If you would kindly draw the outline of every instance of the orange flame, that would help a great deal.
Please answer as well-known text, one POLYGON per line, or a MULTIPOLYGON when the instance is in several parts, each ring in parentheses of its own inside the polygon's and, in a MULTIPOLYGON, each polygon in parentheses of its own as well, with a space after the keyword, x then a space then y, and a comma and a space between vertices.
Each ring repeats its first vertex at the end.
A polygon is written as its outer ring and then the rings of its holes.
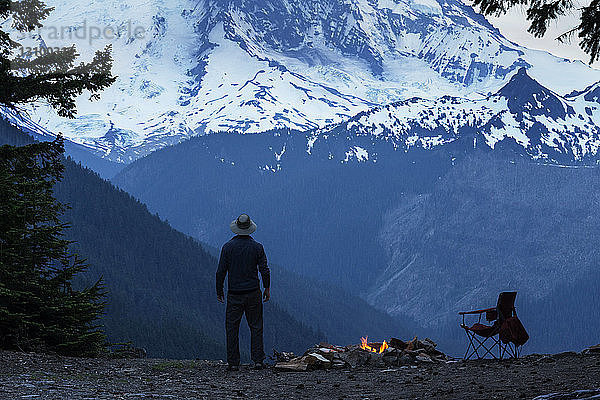
POLYGON ((388 347, 389 349, 389 347, 386 341, 384 340, 379 350, 379 353, 381 353, 387 349, 388 347))
POLYGON ((361 337, 361 344, 360 348, 367 351, 375 353, 381 353, 386 350, 389 346, 385 340, 383 342, 379 349, 374 348, 368 345, 368 336, 366 337, 361 337))

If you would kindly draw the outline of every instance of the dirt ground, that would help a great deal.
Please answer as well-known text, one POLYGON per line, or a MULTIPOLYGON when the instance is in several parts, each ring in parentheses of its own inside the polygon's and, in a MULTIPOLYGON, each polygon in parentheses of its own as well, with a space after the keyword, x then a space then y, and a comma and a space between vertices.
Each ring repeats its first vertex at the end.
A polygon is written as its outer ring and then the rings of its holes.
MULTIPOLYGON (((530 399, 551 393, 600 388, 600 354, 583 355, 576 353, 565 353, 553 355, 530 355, 518 360, 451 362, 453 363, 386 369, 328 370, 305 372, 280 372, 270 368, 258 371, 243 366, 239 372, 227 372, 225 364, 217 361, 147 359, 118 360, 73 358, 14 352, 0 352, 0 400, 31 399, 244 399, 493 399, 530 399)), ((550 397, 565 400, 576 398, 598 398, 581 394, 550 397)))

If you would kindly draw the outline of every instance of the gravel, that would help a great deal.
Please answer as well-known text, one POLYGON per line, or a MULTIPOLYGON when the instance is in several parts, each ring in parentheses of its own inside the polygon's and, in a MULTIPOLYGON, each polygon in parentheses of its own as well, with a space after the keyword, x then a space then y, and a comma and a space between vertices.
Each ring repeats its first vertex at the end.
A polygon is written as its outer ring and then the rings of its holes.
MULTIPOLYGON (((583 393, 600 388, 600 354, 563 353, 552 355, 530 355, 518 360, 456 362, 392 368, 375 368, 348 370, 320 370, 308 372, 280 372, 270 368, 257 371, 243 365, 239 372, 227 372, 225 364, 220 361, 145 359, 129 359, 125 360, 72 358, 49 355, 0 351, 0 400, 31 399, 313 399, 521 399, 529 399, 554 393, 583 393)), ((572 395, 566 394, 556 398, 568 400, 572 395)))

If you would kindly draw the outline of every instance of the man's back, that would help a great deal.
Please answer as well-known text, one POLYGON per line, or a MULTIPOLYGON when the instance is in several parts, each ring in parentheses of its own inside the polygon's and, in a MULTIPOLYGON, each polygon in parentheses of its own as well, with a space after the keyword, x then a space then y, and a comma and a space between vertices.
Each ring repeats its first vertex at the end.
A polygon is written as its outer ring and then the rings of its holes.
POLYGON ((262 244, 258 243, 250 235, 237 235, 225 244, 222 249, 217 272, 217 293, 222 295, 225 276, 228 275, 228 291, 231 293, 246 293, 260 288, 260 284, 258 273, 260 271, 263 281, 263 285, 268 288, 270 284, 270 272, 267 263, 267 259, 262 244))

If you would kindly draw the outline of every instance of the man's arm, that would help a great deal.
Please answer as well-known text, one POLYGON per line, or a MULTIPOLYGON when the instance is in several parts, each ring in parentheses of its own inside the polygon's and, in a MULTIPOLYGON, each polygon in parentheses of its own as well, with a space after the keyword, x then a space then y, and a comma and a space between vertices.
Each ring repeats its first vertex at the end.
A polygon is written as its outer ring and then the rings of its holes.
POLYGON ((263 299, 266 303, 270 298, 270 272, 267 261, 266 255, 264 249, 262 245, 260 245, 259 250, 258 268, 262 278, 263 286, 265 290, 263 295, 263 299))
POLYGON ((220 256, 218 267, 216 273, 216 288, 217 298, 220 302, 224 302, 224 283, 225 279, 229 266, 229 262, 227 253, 225 250, 225 246, 223 246, 220 256))

